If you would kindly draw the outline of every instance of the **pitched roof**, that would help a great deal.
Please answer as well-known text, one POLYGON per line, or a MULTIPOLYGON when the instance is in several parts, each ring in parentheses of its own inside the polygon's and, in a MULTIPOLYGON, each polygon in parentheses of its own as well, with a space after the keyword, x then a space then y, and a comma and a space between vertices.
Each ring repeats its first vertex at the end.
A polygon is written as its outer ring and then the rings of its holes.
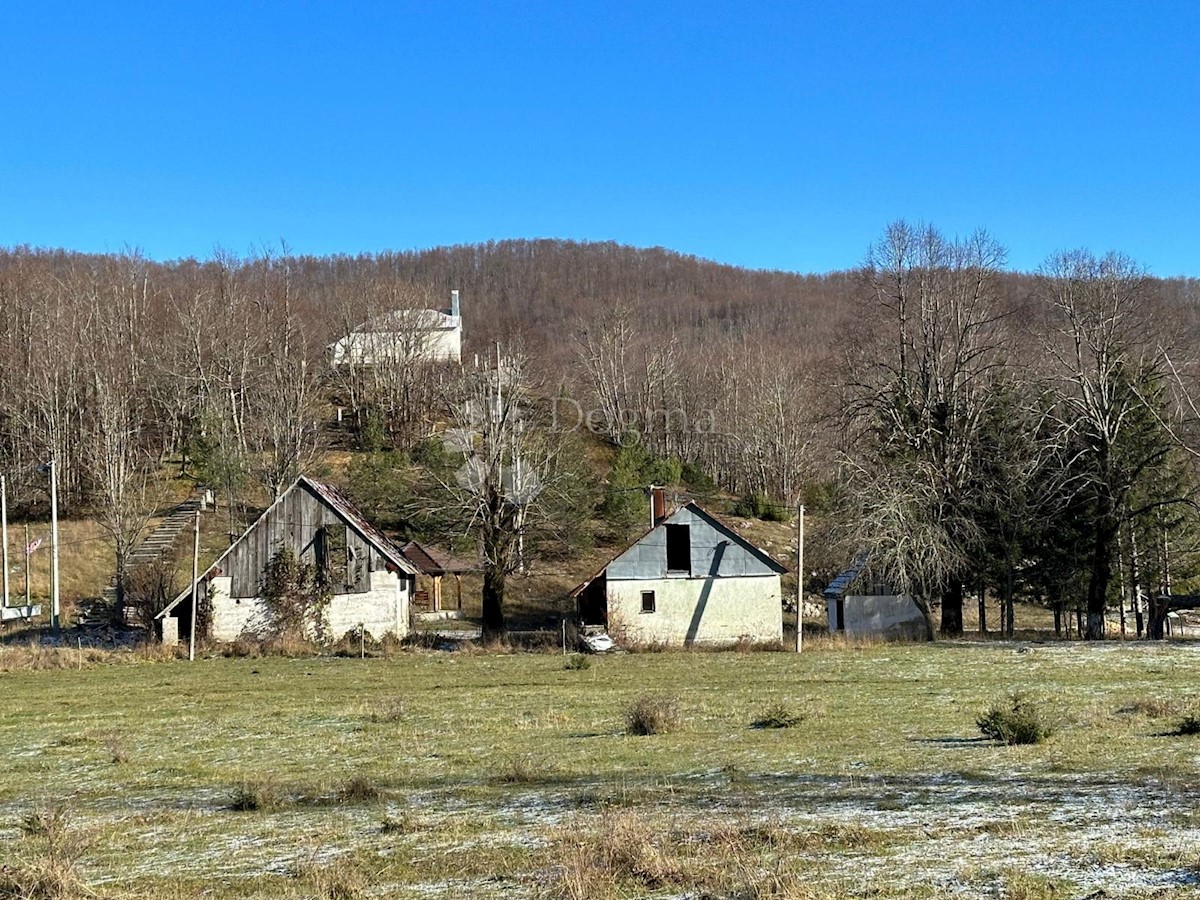
POLYGON ((609 568, 609 566, 634 546, 643 540, 661 525, 669 523, 684 510, 689 510, 698 515, 715 529, 739 545, 779 574, 787 573, 791 570, 760 548, 752 544, 719 518, 694 502, 690 501, 683 506, 661 519, 652 527, 644 531, 633 541, 613 555, 600 569, 570 592, 569 597, 576 597, 609 568))
POLYGON ((838 599, 844 596, 847 591, 863 572, 866 569, 870 554, 864 551, 859 553, 851 565, 832 580, 822 593, 826 599, 838 599))
MULTIPOLYGON (((395 544, 366 519, 353 503, 339 490, 333 486, 301 475, 252 524, 201 573, 202 577, 218 567, 232 551, 266 520, 271 512, 290 494, 300 486, 304 486, 318 497, 350 527, 355 530, 387 560, 409 575, 419 574, 417 568, 405 556, 395 544)), ((172 611, 180 602, 191 594, 192 588, 190 584, 155 617, 162 618, 172 611)))
POLYGON ((458 559, 447 552, 434 547, 424 545, 416 541, 410 541, 400 548, 405 557, 423 574, 433 576, 448 574, 459 574, 475 570, 477 567, 458 559))

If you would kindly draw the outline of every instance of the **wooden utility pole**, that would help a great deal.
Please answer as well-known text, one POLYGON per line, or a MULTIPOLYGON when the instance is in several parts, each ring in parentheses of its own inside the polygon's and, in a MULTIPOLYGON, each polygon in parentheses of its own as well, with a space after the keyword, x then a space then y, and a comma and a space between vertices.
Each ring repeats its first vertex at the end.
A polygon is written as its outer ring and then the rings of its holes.
POLYGON ((195 514, 193 560, 192 565, 192 589, 189 637, 189 661, 195 661, 195 645, 196 623, 198 611, 198 580, 199 574, 198 570, 200 525, 200 512, 198 509, 195 514))
POLYGON ((60 629, 60 587, 58 517, 56 461, 52 458, 49 464, 51 511, 52 520, 51 525, 51 542, 52 546, 51 567, 51 618, 52 630, 57 634, 60 629))
POLYGON ((798 654, 802 652, 802 640, 804 589, 804 525, 805 507, 801 503, 797 508, 798 512, 797 566, 796 625, 795 650, 798 654))
POLYGON ((0 561, 3 566, 3 606, 7 608, 10 604, 9 562, 8 541, 8 530, 6 484, 5 476, 0 475, 0 541, 3 545, 0 561))
POLYGON ((24 527, 25 545, 25 570, 24 574, 25 580, 25 604, 28 608, 31 604, 30 570, 30 563, 31 553, 29 548, 30 544, 29 527, 26 523, 24 527))

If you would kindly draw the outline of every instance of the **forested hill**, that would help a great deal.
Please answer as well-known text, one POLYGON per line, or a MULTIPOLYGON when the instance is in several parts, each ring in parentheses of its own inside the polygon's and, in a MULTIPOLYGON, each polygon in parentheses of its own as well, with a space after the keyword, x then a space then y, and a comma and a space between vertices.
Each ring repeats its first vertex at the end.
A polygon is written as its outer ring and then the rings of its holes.
POLYGON ((462 289, 468 323, 476 333, 524 331, 527 336, 565 338, 573 320, 621 303, 634 307, 658 326, 671 329, 728 331, 771 329, 802 314, 827 326, 844 315, 854 281, 852 274, 806 275, 777 271, 748 270, 658 248, 641 249, 617 244, 544 239, 503 241, 441 248, 345 261, 357 265, 394 265, 418 281, 446 292, 453 288, 462 289))

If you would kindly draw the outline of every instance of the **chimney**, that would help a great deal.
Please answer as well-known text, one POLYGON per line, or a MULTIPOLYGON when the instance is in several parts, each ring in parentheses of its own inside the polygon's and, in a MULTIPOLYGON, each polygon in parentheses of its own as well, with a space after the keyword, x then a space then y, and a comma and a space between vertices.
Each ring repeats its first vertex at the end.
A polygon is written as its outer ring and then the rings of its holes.
POLYGON ((459 290, 456 289, 451 291, 451 315, 457 318, 461 315, 460 308, 459 290))
POLYGON ((666 488, 651 485, 651 501, 652 525, 656 526, 667 516, 666 493, 666 488))

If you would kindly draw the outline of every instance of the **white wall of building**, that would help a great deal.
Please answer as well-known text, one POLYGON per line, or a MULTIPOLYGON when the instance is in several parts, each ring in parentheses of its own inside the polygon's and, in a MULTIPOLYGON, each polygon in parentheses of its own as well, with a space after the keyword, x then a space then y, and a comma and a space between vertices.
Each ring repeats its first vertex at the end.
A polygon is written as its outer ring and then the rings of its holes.
POLYGON ((759 576, 698 578, 672 577, 660 579, 610 580, 607 584, 608 621, 610 632, 618 642, 680 644, 690 643, 729 644, 744 638, 756 642, 782 641, 782 612, 780 580, 778 575, 759 576), (642 613, 642 595, 643 591, 655 591, 655 613, 642 613))
MULTIPOLYGON (((907 595, 850 595, 843 600, 844 633, 853 637, 870 636, 923 639, 927 636, 924 617, 914 601, 907 595)), ((829 628, 832 633, 836 630, 837 600, 829 600, 827 609, 829 628)))
POLYGON ((338 340, 329 347, 332 364, 382 365, 390 363, 406 363, 416 361, 441 362, 447 361, 460 362, 462 337, 461 317, 451 316, 432 310, 421 310, 411 326, 398 331, 380 331, 359 330, 338 340))
MULTIPOLYGON (((370 590, 362 593, 340 594, 333 596, 327 611, 328 634, 336 640, 349 631, 357 631, 361 623, 371 637, 378 639, 389 633, 403 639, 409 632, 409 609, 411 598, 407 580, 390 571, 370 572, 370 590)), ((218 577, 211 580, 209 591, 212 603, 212 621, 211 638, 223 642, 233 641, 244 635, 260 636, 266 629, 269 614, 266 605, 260 598, 234 598, 230 596, 231 577, 218 577)))

